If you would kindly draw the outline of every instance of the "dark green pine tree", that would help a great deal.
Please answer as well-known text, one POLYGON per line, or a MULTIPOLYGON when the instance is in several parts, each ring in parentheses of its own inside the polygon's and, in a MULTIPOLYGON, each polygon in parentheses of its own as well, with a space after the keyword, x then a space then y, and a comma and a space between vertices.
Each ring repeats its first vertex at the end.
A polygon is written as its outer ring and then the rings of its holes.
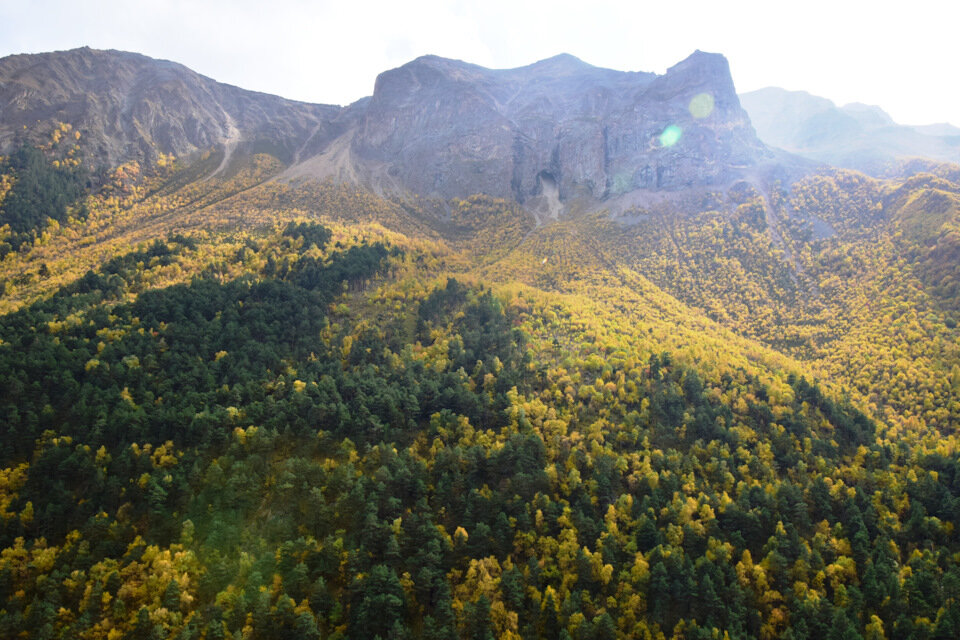
POLYGON ((352 588, 352 605, 350 609, 349 633, 352 638, 371 638, 376 635, 389 638, 395 622, 402 621, 404 613, 404 593, 398 578, 392 570, 384 565, 375 565, 367 576, 354 581, 352 588))
POLYGON ((126 637, 129 640, 161 640, 163 633, 161 628, 150 620, 148 608, 142 607, 138 612, 137 619, 133 627, 126 637))
POLYGON ((522 609, 524 602, 524 591, 523 574, 516 565, 502 574, 500 584, 504 599, 509 607, 514 610, 519 611, 522 609))
POLYGON ((953 640, 960 637, 960 604, 954 600, 949 603, 945 608, 942 615, 938 618, 934 634, 933 636, 934 640, 953 640))
POLYGON ((861 635, 853 623, 843 609, 837 608, 834 613, 832 620, 832 628, 829 635, 829 640, 863 640, 861 635))
POLYGON ((712 625, 720 626, 725 608, 724 602, 717 593, 712 579, 709 575, 705 575, 700 584, 700 597, 698 602, 702 615, 702 621, 705 626, 712 625))
POLYGON ((177 581, 174 579, 168 583, 161 601, 162 606, 172 612, 177 612, 180 608, 180 590, 177 581))
POLYGON ((444 580, 438 584, 435 597, 435 603, 432 614, 425 617, 424 622, 424 640, 453 640, 457 637, 455 616, 453 610, 449 584, 444 580))
POLYGON ((558 640, 560 635, 561 625, 557 613, 555 602, 552 594, 548 594, 542 606, 540 618, 541 637, 547 640, 558 640))
POLYGON ((652 620, 662 625, 667 614, 670 595, 670 582, 665 568, 662 562, 657 562, 650 571, 650 576, 647 601, 652 620))
POLYGON ((303 612, 297 616, 296 620, 293 626, 293 637, 304 640, 320 640, 320 634, 314 616, 307 612, 303 612))
POLYGON ((469 640, 494 640, 494 636, 490 623, 490 601, 485 595, 481 595, 479 599, 473 603, 469 603, 464 607, 465 629, 465 637, 469 640))
POLYGON ((616 640, 617 635, 615 625, 611 616, 606 612, 595 618, 592 623, 593 628, 592 633, 592 640, 616 640))

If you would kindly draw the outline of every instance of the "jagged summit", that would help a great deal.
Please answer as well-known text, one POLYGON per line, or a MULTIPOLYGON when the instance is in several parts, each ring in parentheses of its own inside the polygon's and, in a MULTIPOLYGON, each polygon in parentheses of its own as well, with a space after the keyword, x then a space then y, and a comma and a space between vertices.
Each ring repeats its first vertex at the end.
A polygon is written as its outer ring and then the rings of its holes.
POLYGON ((736 97, 733 80, 727 59, 723 55, 696 50, 691 55, 669 68, 664 77, 673 79, 674 82, 681 83, 687 88, 701 83, 705 88, 722 94, 723 99, 729 100, 736 97))
POLYGON ((725 57, 697 51, 662 74, 616 71, 592 66, 566 53, 515 69, 495 70, 429 55, 382 74, 350 143, 355 163, 376 169, 367 174, 372 182, 386 189, 398 183, 418 193, 445 196, 483 192, 527 202, 555 185, 561 202, 583 199, 601 201, 636 189, 675 189, 726 182, 736 167, 752 166, 767 157, 739 103, 725 57), (660 137, 670 125, 682 132, 673 145, 660 145, 660 137), (690 102, 703 93, 709 111, 693 115, 690 102))
POLYGON ((722 54, 707 52, 697 49, 688 56, 667 69, 667 74, 673 74, 698 70, 707 70, 712 73, 717 74, 725 74, 729 76, 729 66, 726 58, 722 54))
POLYGON ((409 67, 425 66, 441 69, 467 69, 486 74, 520 74, 530 71, 544 74, 557 75, 573 72, 581 72, 600 68, 592 65, 569 53, 559 53, 559 54, 533 62, 529 64, 511 68, 490 68, 460 60, 431 54, 422 55, 402 65, 398 69, 409 67))
POLYGON ((356 182, 380 192, 408 192, 444 198, 482 192, 527 203, 551 192, 562 205, 576 201, 600 202, 636 190, 673 190, 728 182, 744 169, 770 158, 740 106, 725 57, 698 51, 661 74, 602 69, 565 53, 514 69, 493 69, 429 54, 378 75, 372 96, 344 108, 296 102, 219 83, 178 64, 131 53, 85 49, 0 59, 0 153, 16 144, 26 124, 36 136, 44 132, 36 123, 68 122, 83 134, 88 154, 110 165, 133 157, 149 161, 159 152, 183 156, 220 144, 232 149, 268 148, 291 166, 287 177, 306 176, 356 182), (662 145, 661 136, 669 126, 679 136, 662 145), (701 112, 690 110, 695 97, 709 108, 701 112))

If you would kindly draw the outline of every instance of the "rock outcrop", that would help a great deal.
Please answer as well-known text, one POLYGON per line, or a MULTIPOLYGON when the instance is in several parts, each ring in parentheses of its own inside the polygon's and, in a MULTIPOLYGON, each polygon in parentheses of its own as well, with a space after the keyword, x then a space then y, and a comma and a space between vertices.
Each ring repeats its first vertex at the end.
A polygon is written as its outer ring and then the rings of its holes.
POLYGON ((353 137, 354 157, 358 163, 376 166, 416 193, 449 196, 480 192, 513 198, 522 203, 556 184, 561 201, 584 197, 597 201, 636 189, 668 190, 726 182, 737 168, 753 165, 768 157, 737 97, 726 60, 720 55, 697 52, 660 76, 649 73, 621 72, 593 67, 567 54, 516 69, 493 70, 429 55, 380 75, 353 137))

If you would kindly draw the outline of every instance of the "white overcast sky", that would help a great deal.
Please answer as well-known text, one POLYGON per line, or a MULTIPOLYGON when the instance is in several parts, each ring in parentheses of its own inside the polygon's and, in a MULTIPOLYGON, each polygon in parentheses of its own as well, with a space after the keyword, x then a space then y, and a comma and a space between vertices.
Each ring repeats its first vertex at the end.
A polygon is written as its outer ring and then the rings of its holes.
POLYGON ((960 83, 957 79, 960 3, 956 0, 912 0, 905 2, 847 0, 757 1, 645 0, 552 0, 546 3, 521 0, 395 0, 391 1, 213 0, 0 0, 0 55, 68 49, 84 45, 133 51, 178 62, 220 81, 305 101, 344 104, 370 94, 377 74, 428 52, 497 68, 520 66, 566 51, 594 65, 624 70, 664 71, 696 49, 722 53, 728 58, 738 92, 771 86, 808 91, 842 104, 854 101, 880 105, 902 124, 922 124, 947 121, 960 125, 960 83))

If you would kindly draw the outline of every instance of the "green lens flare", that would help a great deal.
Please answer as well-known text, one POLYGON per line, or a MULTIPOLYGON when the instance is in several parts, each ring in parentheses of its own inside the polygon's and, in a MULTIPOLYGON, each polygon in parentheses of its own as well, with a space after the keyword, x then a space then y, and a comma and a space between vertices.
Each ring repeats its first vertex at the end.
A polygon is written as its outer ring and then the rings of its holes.
POLYGON ((670 147, 676 144, 682 136, 682 129, 676 125, 669 125, 661 134, 659 138, 661 146, 666 147, 670 147))
POLYGON ((700 119, 708 117, 712 113, 715 104, 713 96, 708 93, 700 93, 693 97, 689 104, 689 111, 694 118, 700 119))

